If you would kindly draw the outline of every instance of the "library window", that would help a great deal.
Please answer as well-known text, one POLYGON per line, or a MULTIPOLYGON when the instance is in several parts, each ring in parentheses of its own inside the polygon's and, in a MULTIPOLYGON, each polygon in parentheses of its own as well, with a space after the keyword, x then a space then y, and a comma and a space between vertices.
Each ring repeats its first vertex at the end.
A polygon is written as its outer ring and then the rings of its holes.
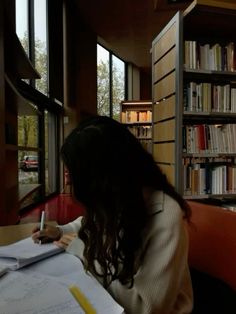
POLYGON ((105 48, 98 44, 97 47, 97 110, 98 114, 103 115, 109 116, 117 120, 121 119, 120 118, 120 103, 124 100, 125 96, 125 63, 105 48))
POLYGON ((20 200, 20 208, 23 209, 30 207, 50 196, 58 191, 58 140, 59 118, 61 106, 56 104, 49 96, 50 85, 48 81, 48 35, 47 10, 48 0, 16 0, 16 32, 21 43, 32 64, 42 78, 38 79, 22 80, 20 87, 21 92, 26 100, 26 105, 18 111, 18 177, 20 200), (29 193, 29 197, 21 199, 21 195, 25 195, 26 191, 34 191, 33 193, 29 193))
POLYGON ((22 45, 30 59, 32 63, 42 78, 40 79, 31 80, 31 85, 34 86, 37 90, 46 95, 48 95, 48 70, 47 57, 48 53, 47 48, 47 9, 46 11, 47 1, 45 0, 16 0, 16 32, 19 38, 22 45))

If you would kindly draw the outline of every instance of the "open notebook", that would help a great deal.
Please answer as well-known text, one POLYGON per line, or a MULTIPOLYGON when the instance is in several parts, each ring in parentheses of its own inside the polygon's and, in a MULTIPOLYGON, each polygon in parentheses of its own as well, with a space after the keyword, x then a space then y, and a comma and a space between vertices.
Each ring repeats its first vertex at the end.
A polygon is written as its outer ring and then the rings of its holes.
POLYGON ((0 274, 4 272, 4 269, 8 269, 15 270, 19 269, 27 265, 46 258, 47 257, 60 253, 65 250, 58 247, 52 243, 41 245, 37 244, 33 242, 31 237, 27 238, 9 245, 4 246, 0 246, 0 274))

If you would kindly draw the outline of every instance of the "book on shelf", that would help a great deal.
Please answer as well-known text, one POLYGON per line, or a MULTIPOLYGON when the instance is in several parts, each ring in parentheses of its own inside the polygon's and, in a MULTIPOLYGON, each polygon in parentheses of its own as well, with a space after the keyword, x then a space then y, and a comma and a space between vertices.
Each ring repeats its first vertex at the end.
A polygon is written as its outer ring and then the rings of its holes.
POLYGON ((232 72, 236 71, 236 59, 235 46, 234 42, 228 42, 225 46, 216 42, 211 44, 209 43, 203 43, 192 40, 186 40, 184 43, 184 60, 185 68, 188 69, 197 70, 195 69, 214 71, 227 71, 232 72))
POLYGON ((12 244, 0 247, 0 252, 1 256, 0 263, 0 312, 6 314, 15 314, 22 313, 33 314, 37 313, 66 314, 81 314, 86 313, 109 314, 119 314, 123 313, 123 308, 117 303, 103 286, 90 273, 86 273, 82 263, 79 258, 60 249, 51 244, 44 244, 42 245, 34 244, 31 237, 12 244), (71 286, 76 287, 80 292, 79 297, 75 299, 71 292, 71 286), (88 306, 95 311, 90 312, 88 306))

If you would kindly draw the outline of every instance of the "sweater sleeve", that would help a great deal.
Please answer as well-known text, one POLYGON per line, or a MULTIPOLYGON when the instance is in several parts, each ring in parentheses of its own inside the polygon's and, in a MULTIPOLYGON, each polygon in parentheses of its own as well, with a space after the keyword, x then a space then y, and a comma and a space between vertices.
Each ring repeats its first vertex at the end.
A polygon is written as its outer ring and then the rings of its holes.
POLYGON ((192 308, 192 292, 187 263, 187 248, 188 244, 186 231, 182 217, 182 212, 176 203, 171 201, 170 205, 165 203, 163 211, 154 215, 147 229, 145 239, 145 256, 141 266, 134 278, 134 284, 132 288, 123 285, 117 280, 113 281, 108 289, 115 300, 123 306, 126 314, 151 314, 190 313, 192 308))
POLYGON ((79 230, 81 226, 81 221, 83 216, 81 216, 79 217, 73 221, 67 224, 63 225, 58 225, 58 226, 63 233, 63 234, 68 233, 78 233, 79 230))

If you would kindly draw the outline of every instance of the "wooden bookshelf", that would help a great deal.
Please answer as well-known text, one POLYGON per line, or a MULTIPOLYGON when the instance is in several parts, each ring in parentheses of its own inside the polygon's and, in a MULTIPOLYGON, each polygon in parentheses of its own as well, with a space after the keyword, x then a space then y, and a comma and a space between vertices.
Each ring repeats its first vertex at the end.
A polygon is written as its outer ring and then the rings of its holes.
POLYGON ((121 102, 121 110, 120 121, 127 126, 131 133, 133 133, 140 141, 146 149, 150 152, 152 151, 152 102, 148 100, 149 101, 142 101, 138 100, 138 101, 132 100, 134 101, 125 101, 121 102))
POLYGON ((153 100, 153 153, 155 160, 179 193, 188 199, 219 198, 236 197, 236 121, 235 117, 236 107, 236 4, 217 1, 194 0, 184 11, 178 11, 157 36, 152 43, 152 78, 153 100))

